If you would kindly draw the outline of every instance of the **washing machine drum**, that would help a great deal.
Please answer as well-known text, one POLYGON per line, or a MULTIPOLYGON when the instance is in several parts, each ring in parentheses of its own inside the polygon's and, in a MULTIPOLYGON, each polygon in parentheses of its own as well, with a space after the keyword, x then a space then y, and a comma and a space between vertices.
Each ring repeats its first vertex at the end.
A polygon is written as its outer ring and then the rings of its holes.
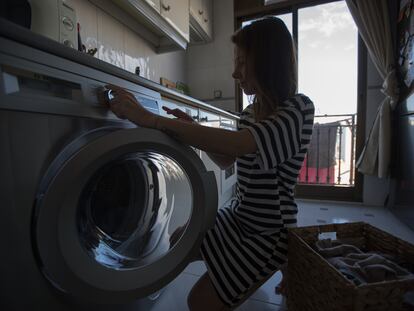
POLYGON ((192 149, 173 140, 159 131, 139 128, 135 129, 121 129, 103 128, 88 133, 68 145, 51 164, 40 185, 33 217, 34 246, 43 274, 55 287, 76 297, 98 302, 123 302, 146 296, 161 288, 177 276, 197 253, 205 233, 214 223, 217 206, 217 191, 214 173, 207 172, 200 159, 192 149))

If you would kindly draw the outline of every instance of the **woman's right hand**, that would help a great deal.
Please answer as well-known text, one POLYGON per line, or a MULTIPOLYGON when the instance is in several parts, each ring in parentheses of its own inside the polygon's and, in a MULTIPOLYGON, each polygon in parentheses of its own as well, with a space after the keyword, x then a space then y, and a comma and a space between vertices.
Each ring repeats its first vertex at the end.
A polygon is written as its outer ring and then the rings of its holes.
POLYGON ((178 119, 183 121, 193 123, 194 121, 191 116, 190 116, 181 110, 177 108, 173 109, 171 109, 165 106, 162 106, 162 109, 168 113, 166 114, 170 114, 174 116, 178 119))

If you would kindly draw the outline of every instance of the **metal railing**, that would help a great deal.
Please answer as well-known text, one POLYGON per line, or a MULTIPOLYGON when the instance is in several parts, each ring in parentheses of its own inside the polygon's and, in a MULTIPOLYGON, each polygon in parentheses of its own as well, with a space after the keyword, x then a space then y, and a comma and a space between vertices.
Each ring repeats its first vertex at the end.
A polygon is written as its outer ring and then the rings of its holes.
POLYGON ((339 114, 337 115, 323 115, 315 116, 315 121, 311 143, 299 176, 299 184, 305 184, 354 186, 355 151, 356 131, 356 114, 339 114))

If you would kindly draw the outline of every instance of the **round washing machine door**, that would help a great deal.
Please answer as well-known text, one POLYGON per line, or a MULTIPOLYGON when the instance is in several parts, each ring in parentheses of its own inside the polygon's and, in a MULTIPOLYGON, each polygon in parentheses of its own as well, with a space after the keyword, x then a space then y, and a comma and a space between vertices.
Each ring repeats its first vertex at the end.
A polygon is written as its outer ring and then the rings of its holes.
POLYGON ((139 128, 115 130, 106 128, 88 133, 65 148, 52 164, 41 183, 33 218, 34 244, 43 273, 55 287, 76 297, 102 303, 109 302, 124 302, 149 295, 166 285, 178 275, 198 251, 206 230, 214 224, 217 207, 217 189, 214 174, 207 171, 200 159, 190 147, 181 144, 159 131, 139 128))

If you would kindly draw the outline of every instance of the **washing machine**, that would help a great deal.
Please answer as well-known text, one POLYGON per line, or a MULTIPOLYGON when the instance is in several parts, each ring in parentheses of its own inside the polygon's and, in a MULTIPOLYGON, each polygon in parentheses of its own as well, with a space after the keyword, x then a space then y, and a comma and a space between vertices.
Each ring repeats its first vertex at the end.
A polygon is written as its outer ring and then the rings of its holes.
MULTIPOLYGON (((102 71, 98 60, 93 60, 94 66, 88 66, 63 56, 33 47, 44 39, 0 21, 0 185, 0 228, 1 236, 0 279, 0 310, 150 310, 153 302, 149 297, 163 288, 179 274, 198 252, 205 231, 213 225, 217 208, 217 190, 214 173, 207 171, 199 157, 191 148, 176 141, 159 131, 137 127, 127 121, 119 119, 97 102, 96 90, 109 83, 126 88, 150 111, 159 113, 162 98, 156 90, 141 86, 130 79, 124 79, 118 69, 113 69, 117 74, 111 74, 109 65, 102 71)), ((45 43, 65 53, 79 53, 46 39, 45 43)))

